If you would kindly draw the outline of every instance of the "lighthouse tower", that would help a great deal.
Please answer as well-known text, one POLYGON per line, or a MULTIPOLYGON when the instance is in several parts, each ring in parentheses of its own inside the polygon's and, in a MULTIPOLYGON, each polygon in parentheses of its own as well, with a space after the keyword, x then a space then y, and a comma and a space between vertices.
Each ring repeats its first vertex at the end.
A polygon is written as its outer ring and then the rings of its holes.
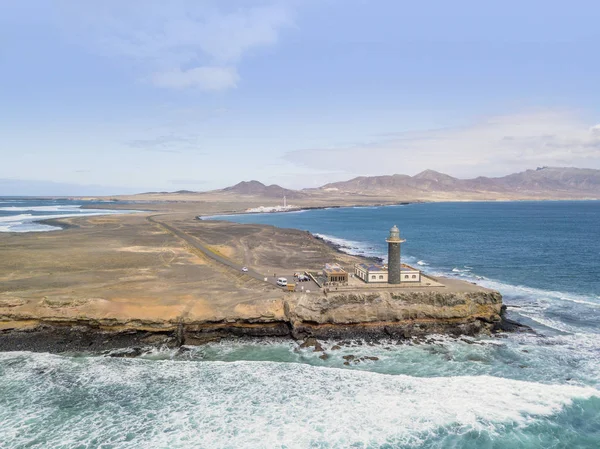
POLYGON ((400 246, 405 240, 400 238, 400 232, 397 226, 395 225, 390 229, 390 233, 386 241, 388 244, 388 284, 399 284, 401 281, 401 255, 400 246))

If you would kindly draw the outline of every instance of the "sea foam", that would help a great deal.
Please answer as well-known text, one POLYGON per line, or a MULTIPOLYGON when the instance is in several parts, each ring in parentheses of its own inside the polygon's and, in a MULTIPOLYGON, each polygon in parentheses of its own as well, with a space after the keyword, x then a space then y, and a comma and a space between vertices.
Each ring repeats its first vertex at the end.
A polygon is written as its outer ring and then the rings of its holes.
POLYGON ((380 447, 415 446, 442 431, 460 435, 472 432, 494 435, 509 426, 523 427, 548 418, 570 405, 575 399, 586 400, 600 395, 595 388, 567 385, 550 385, 484 376, 465 376, 441 378, 420 378, 316 367, 292 363, 258 362, 186 362, 112 359, 108 358, 69 358, 44 354, 0 353, 3 370, 0 385, 0 440, 10 448, 27 444, 31 447, 91 447, 105 441, 118 448, 146 447, 151 448, 224 447, 247 448, 282 447, 295 448, 318 447, 380 447))
POLYGON ((29 211, 35 213, 26 213, 14 215, 0 216, 0 232, 42 232, 60 230, 60 227, 39 223, 41 221, 51 219, 80 217, 130 213, 134 211, 122 210, 88 209, 79 209, 79 206, 54 206, 35 206, 26 208, 27 207, 11 209, 14 211, 29 211), (42 214, 36 215, 35 212, 57 212, 53 214, 42 214))
POLYGON ((74 212, 80 210, 81 206, 77 205, 56 205, 54 206, 16 206, 0 207, 0 211, 5 211, 9 212, 14 211, 23 211, 46 212, 55 212, 70 211, 74 212))
POLYGON ((355 255, 373 257, 385 257, 381 253, 370 244, 363 242, 345 239, 321 233, 314 233, 314 235, 337 246, 341 251, 351 255, 355 255))

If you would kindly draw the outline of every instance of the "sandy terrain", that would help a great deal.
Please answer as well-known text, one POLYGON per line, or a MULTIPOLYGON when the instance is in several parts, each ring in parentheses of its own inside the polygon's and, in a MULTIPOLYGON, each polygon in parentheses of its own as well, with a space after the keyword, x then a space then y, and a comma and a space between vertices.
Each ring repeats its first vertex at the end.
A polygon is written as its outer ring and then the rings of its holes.
MULTIPOLYGON (((235 209, 238 205, 212 207, 187 203, 185 208, 175 204, 175 213, 163 214, 147 213, 62 219, 70 227, 62 231, 18 234, 0 233, 0 313, 50 317, 86 316, 93 319, 152 320, 157 317, 167 320, 215 320, 253 316, 255 307, 262 312, 281 296, 281 291, 243 274, 237 270, 212 261, 187 243, 159 225, 148 220, 153 214, 162 222, 176 227, 223 257, 267 276, 277 271, 290 272, 319 267, 330 260, 349 265, 358 259, 337 252, 305 232, 252 225, 240 225, 224 222, 199 221, 195 215, 235 209)), ((165 204, 153 204, 152 209, 165 210, 165 204)))
POLYGON ((146 214, 65 219, 76 225, 64 231, 21 234, 0 234, 0 247, 3 256, 0 260, 0 310, 7 313, 45 317, 64 317, 85 316, 89 318, 125 320, 134 319, 153 321, 157 317, 166 320, 179 320, 187 317, 218 320, 239 313, 235 311, 236 304, 261 298, 260 303, 280 293, 264 284, 216 265, 190 249, 181 240, 146 220, 146 214))

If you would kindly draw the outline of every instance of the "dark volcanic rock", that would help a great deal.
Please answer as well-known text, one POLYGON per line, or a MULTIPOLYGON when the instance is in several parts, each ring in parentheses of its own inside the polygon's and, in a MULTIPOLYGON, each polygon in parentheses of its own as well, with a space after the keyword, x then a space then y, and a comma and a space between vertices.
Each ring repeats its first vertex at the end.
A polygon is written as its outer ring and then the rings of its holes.
POLYGON ((310 338, 306 338, 303 342, 299 347, 303 349, 306 348, 310 347, 314 347, 317 343, 317 342, 316 338, 312 337, 308 337, 310 338))
POLYGON ((142 348, 136 347, 131 348, 127 348, 119 349, 111 351, 107 354, 109 357, 122 358, 134 358, 139 356, 143 354, 142 348))
POLYGON ((304 341, 299 347, 304 349, 305 348, 314 347, 314 351, 312 352, 324 352, 324 348, 323 347, 317 339, 313 337, 309 337, 304 340, 304 341))
POLYGON ((116 349, 147 346, 148 344, 145 340, 149 334, 154 335, 155 346, 176 346, 174 337, 168 333, 151 333, 143 331, 137 332, 106 332, 96 329, 83 326, 52 326, 44 325, 34 330, 22 331, 8 331, 0 333, 0 351, 24 351, 57 353, 68 352, 101 352, 116 349))

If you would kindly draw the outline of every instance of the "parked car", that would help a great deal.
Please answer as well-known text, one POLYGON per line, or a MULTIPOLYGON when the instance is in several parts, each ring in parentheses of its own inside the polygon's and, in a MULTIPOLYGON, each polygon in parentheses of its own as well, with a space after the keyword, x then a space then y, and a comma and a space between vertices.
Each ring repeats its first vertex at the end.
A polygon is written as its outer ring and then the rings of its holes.
POLYGON ((277 279, 276 283, 278 286, 285 287, 287 286, 287 279, 282 277, 281 277, 277 279))
POLYGON ((242 272, 248 272, 248 268, 244 266, 242 269, 242 272))

